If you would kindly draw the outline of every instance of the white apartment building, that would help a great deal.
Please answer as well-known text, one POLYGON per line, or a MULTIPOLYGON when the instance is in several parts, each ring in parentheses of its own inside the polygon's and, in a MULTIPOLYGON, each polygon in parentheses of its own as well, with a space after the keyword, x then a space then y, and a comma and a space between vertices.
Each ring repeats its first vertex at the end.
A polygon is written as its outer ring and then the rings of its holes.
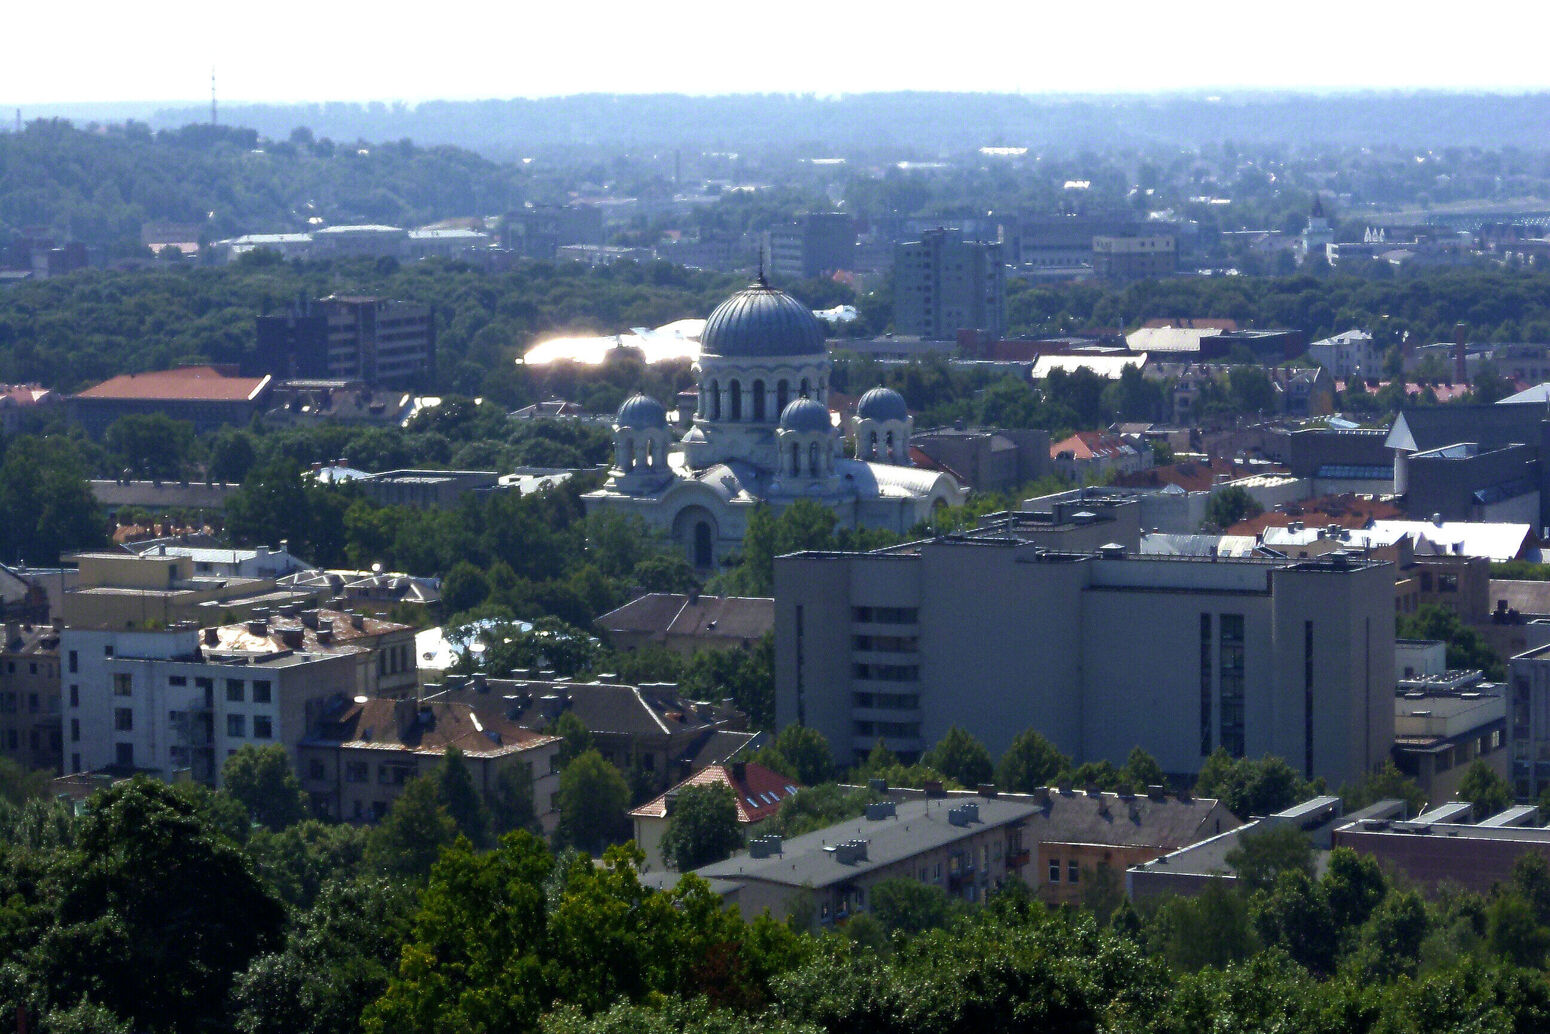
POLYGON ((776 725, 805 724, 825 734, 840 765, 869 751, 880 739, 902 756, 917 757, 954 725, 967 729, 998 756, 1023 729, 1037 729, 1077 762, 1108 760, 1118 765, 1139 745, 1171 773, 1194 773, 1218 746, 1235 756, 1278 755, 1307 777, 1322 776, 1335 785, 1355 780, 1387 759, 1394 738, 1394 584, 1392 565, 1341 553, 1308 560, 1137 555, 1116 544, 1090 552, 1056 552, 1026 540, 1009 523, 870 553, 797 553, 775 563, 776 725))
POLYGON ((215 785, 226 758, 245 745, 281 744, 293 755, 308 726, 328 702, 356 693, 356 657, 350 652, 313 653, 301 650, 224 651, 204 646, 199 630, 190 623, 163 630, 63 629, 59 638, 64 768, 66 773, 110 769, 145 773, 169 780, 185 777, 215 785))
POLYGON ((1308 345, 1308 354, 1310 359, 1324 368, 1338 381, 1382 376, 1383 350, 1376 346, 1372 334, 1354 328, 1308 345))

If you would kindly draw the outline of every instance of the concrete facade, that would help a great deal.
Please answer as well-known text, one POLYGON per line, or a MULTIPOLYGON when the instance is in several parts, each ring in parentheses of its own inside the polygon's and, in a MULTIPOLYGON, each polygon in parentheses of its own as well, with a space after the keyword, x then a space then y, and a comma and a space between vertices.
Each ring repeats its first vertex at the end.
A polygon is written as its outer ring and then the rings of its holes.
POLYGON ((1172 773, 1193 773, 1218 746, 1237 756, 1278 755, 1302 772, 1337 784, 1358 779, 1386 759, 1393 737, 1394 634, 1392 565, 1343 555, 1304 561, 1137 556, 1120 549, 1055 554, 1018 538, 1014 528, 993 528, 865 554, 801 553, 776 559, 776 724, 805 724, 825 734, 839 762, 866 754, 880 738, 903 756, 918 757, 956 723, 999 755, 1022 729, 1035 728, 1079 763, 1106 759, 1118 765, 1139 744, 1172 773))
POLYGON ((962 241, 954 230, 936 229, 920 234, 920 240, 896 245, 894 265, 894 324, 896 333, 940 340, 953 339, 963 329, 984 331, 998 338, 1005 330, 1005 290, 1002 244, 962 241))

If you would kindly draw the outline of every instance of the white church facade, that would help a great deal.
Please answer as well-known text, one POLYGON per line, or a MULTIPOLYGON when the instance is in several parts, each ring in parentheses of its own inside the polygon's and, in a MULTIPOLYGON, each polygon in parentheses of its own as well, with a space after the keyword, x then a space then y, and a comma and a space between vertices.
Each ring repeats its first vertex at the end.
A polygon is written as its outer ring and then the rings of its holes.
POLYGON ((696 568, 709 570, 740 549, 749 513, 762 502, 780 510, 799 498, 812 498, 834 511, 841 527, 875 527, 901 533, 928 519, 936 506, 961 505, 968 493, 948 474, 913 467, 908 442, 913 424, 904 399, 891 389, 875 388, 861 396, 850 432, 855 444, 853 460, 845 455, 843 436, 829 414, 830 359, 823 327, 809 309, 761 279, 720 304, 705 322, 697 365, 698 403, 691 427, 675 446, 662 403, 640 394, 621 405, 614 422, 614 463, 604 487, 583 497, 588 510, 612 509, 641 516, 647 525, 676 541, 696 568))

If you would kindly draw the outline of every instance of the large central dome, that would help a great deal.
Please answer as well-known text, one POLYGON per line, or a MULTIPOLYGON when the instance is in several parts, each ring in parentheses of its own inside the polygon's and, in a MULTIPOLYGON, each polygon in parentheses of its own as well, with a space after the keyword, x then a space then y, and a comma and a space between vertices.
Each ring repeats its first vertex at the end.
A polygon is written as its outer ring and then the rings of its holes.
POLYGON ((769 286, 762 279, 722 302, 706 320, 701 336, 701 353, 724 357, 771 357, 822 354, 827 352, 826 335, 822 325, 807 307, 785 293, 769 286))

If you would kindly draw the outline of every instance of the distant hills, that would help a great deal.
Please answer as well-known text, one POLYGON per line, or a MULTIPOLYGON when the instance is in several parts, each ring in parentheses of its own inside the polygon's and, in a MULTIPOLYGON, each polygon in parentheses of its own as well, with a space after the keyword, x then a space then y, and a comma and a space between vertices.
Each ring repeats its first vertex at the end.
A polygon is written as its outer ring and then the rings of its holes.
MULTIPOLYGON (((455 144, 499 159, 555 152, 651 147, 937 154, 997 145, 1063 150, 1071 149, 1218 144, 1225 140, 1251 144, 1462 147, 1540 146, 1550 118, 1550 94, 1398 93, 1105 96, 893 92, 824 97, 809 95, 578 95, 555 98, 382 104, 223 105, 222 121, 254 128, 264 135, 282 139, 297 125, 338 140, 412 138, 418 145, 455 144)), ((154 128, 170 128, 208 119, 207 107, 167 107, 146 115, 154 128)))

